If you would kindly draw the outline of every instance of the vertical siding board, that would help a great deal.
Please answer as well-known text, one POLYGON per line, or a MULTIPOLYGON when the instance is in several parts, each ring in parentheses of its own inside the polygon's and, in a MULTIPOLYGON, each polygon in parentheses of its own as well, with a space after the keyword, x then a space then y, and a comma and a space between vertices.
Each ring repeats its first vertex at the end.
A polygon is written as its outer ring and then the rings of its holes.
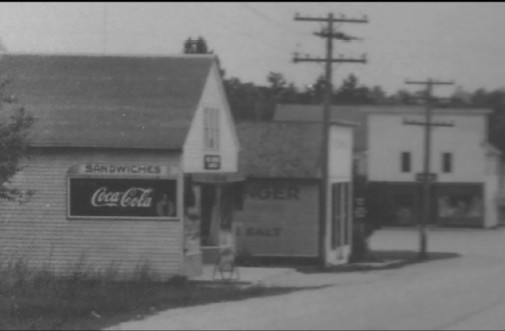
POLYGON ((152 163, 168 165, 179 163, 179 158, 177 154, 146 152, 100 152, 96 151, 80 152, 55 152, 46 150, 45 152, 35 152, 24 170, 12 182, 20 188, 32 189, 36 191, 31 201, 22 205, 1 201, 0 206, 2 213, 0 220, 0 253, 4 258, 15 257, 25 258, 30 265, 39 266, 49 263, 55 271, 64 272, 77 263, 83 255, 85 263, 94 268, 105 269, 114 263, 120 271, 131 272, 142 263, 148 261, 153 270, 165 276, 175 275, 180 271, 182 242, 181 226, 178 221, 112 220, 67 220, 67 170, 74 165, 88 162, 140 164, 152 163))

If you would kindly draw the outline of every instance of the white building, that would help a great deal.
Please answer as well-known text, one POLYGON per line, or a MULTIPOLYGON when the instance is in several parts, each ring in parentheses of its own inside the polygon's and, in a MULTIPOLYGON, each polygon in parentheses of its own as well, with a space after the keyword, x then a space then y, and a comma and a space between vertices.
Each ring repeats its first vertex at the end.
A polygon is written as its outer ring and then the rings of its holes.
POLYGON ((209 55, 159 56, 121 56, 8 54, 0 59, 0 72, 13 80, 5 92, 15 96, 36 119, 26 167, 14 177, 14 182, 20 189, 34 189, 35 193, 30 201, 22 205, 0 201, 0 258, 20 258, 33 267, 49 266, 56 273, 67 273, 77 263, 81 262, 94 271, 103 271, 113 267, 126 276, 146 264, 161 279, 177 275, 193 276, 201 271, 203 246, 209 251, 218 251, 224 247, 233 245, 232 205, 226 203, 233 195, 229 176, 236 173, 238 164, 238 140, 215 58, 209 55), (192 193, 190 178, 194 184, 192 193))
POLYGON ((321 224, 321 191, 322 123, 268 122, 238 123, 237 130, 241 147, 239 167, 241 173, 245 178, 245 197, 242 210, 236 212, 237 236, 237 246, 239 251, 248 253, 255 257, 280 258, 293 258, 324 261, 328 266, 348 262, 352 238, 352 173, 353 126, 348 123, 332 123, 329 134, 329 177, 326 183, 327 196, 325 224, 321 224))
MULTIPOLYGON (((447 123, 453 125, 436 127, 432 129, 431 173, 436 174, 438 180, 432 185, 433 194, 431 222, 442 226, 460 226, 491 227, 499 224, 498 205, 503 181, 500 174, 501 162, 501 152, 488 143, 488 116, 492 110, 485 109, 438 108, 434 110, 433 121, 447 123)), ((405 121, 425 122, 424 106, 386 105, 340 105, 331 107, 331 120, 343 120, 360 122, 355 131, 355 141, 354 158, 356 162, 356 175, 368 178, 370 190, 379 194, 380 208, 385 210, 381 221, 394 225, 417 223, 421 204, 421 186, 415 176, 423 172, 424 126, 405 125, 405 121)), ((318 122, 322 117, 322 107, 318 105, 291 105, 287 104, 277 107, 274 120, 285 121, 318 122)))
MULTIPOLYGON (((432 140, 430 172, 436 175, 436 180, 432 185, 432 215, 431 220, 432 224, 483 227, 490 227, 498 225, 498 201, 500 190, 500 167, 501 153, 488 143, 488 116, 492 110, 484 109, 466 109, 438 108, 433 110, 433 123, 449 124, 451 126, 435 126, 432 130, 432 140)), ((387 196, 393 213, 392 224, 405 224, 416 223, 420 208, 420 183, 415 177, 423 172, 424 144, 424 127, 419 125, 408 125, 409 122, 425 123, 424 108, 419 106, 382 106, 369 109, 367 124, 367 147, 368 151, 367 170, 368 180, 382 196, 387 196)))

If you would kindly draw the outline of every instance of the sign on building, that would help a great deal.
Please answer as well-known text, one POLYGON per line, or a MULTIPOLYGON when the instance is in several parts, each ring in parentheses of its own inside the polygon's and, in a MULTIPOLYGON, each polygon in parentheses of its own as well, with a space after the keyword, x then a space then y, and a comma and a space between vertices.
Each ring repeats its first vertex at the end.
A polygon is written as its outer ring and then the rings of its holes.
POLYGON ((68 218, 103 218, 168 219, 177 217, 177 186, 176 179, 140 179, 118 178, 69 178, 68 191, 68 218))
POLYGON ((420 173, 416 174, 416 181, 423 182, 425 181, 434 182, 437 180, 437 174, 434 173, 430 173, 426 175, 423 173, 420 173))

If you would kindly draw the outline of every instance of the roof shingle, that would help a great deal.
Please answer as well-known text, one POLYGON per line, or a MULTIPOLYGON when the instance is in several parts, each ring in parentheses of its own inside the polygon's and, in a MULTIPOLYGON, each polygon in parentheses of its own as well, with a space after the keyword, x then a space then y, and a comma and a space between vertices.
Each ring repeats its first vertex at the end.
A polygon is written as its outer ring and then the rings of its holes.
POLYGON ((9 78, 12 82, 7 87, 7 93, 14 95, 24 107, 36 117, 32 146, 92 147, 101 148, 135 148, 178 149, 182 148, 214 59, 213 56, 155 56, 149 57, 133 56, 58 55, 11 54, 3 55, 0 61, 0 76, 9 78))
POLYGON ((239 170, 244 176, 262 178, 320 178, 320 158, 322 138, 322 126, 317 123, 302 123, 262 122, 243 122, 236 125, 241 148, 239 159, 239 170))

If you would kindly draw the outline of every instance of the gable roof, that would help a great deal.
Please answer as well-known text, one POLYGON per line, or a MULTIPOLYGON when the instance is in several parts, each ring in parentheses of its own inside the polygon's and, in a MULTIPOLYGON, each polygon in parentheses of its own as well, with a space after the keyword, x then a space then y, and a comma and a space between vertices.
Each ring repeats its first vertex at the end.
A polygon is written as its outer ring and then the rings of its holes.
MULTIPOLYGON (((333 122, 349 122, 359 124, 354 127, 354 149, 359 151, 366 150, 366 119, 367 113, 355 106, 331 106, 330 111, 330 120, 333 122)), ((281 104, 276 107, 274 117, 274 121, 314 122, 312 123, 322 122, 323 114, 322 105, 289 104, 281 104)))
POLYGON ((237 123, 237 132, 241 146, 239 154, 239 171, 243 176, 262 178, 320 178, 320 157, 322 142, 322 131, 321 124, 316 123, 252 122, 237 123))
MULTIPOLYGON (((387 114, 424 113, 425 107, 421 105, 332 105, 330 109, 330 118, 332 122, 347 121, 358 123, 354 131, 354 142, 355 150, 359 151, 363 151, 367 149, 367 116, 370 114, 387 114)), ((274 121, 318 122, 322 122, 323 114, 322 105, 286 104, 281 104, 276 107, 274 117, 274 121)), ((491 109, 463 108, 434 108, 434 114, 463 114, 486 115, 490 113, 491 109)))
POLYGON ((11 79, 6 92, 16 97, 23 106, 36 117, 31 146, 50 147, 54 146, 69 147, 122 148, 180 149, 183 145, 212 65, 215 56, 203 55, 162 56, 108 56, 86 55, 6 54, 0 58, 0 77, 11 79))

